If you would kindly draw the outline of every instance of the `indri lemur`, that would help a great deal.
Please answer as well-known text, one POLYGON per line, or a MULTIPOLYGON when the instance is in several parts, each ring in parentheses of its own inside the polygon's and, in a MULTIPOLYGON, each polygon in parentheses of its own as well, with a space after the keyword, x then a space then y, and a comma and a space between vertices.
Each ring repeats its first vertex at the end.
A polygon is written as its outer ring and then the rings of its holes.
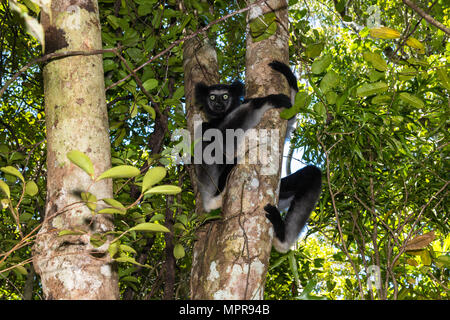
MULTIPOLYGON (((208 141, 203 134, 209 129, 218 129, 222 134, 222 138, 226 138, 225 129, 242 129, 246 131, 255 127, 260 121, 265 112, 272 108, 290 108, 294 103, 295 95, 298 90, 296 77, 288 66, 278 61, 273 61, 268 65, 274 70, 279 72, 285 76, 291 88, 291 98, 283 94, 273 94, 263 97, 242 100, 244 95, 244 85, 240 82, 235 80, 231 85, 219 84, 208 86, 203 83, 197 83, 195 90, 196 101, 203 110, 209 122, 202 123, 202 151, 215 141, 208 141)), ((296 241, 319 197, 321 189, 321 171, 316 167, 311 165, 305 167, 290 175, 281 179, 278 208, 268 203, 264 208, 267 212, 266 216, 273 224, 275 235, 273 245, 278 252, 287 252, 296 241), (279 212, 288 209, 284 219, 279 212)), ((230 164, 225 163, 208 163, 203 162, 194 166, 199 183, 199 189, 205 211, 209 212, 222 206, 222 198, 228 176, 235 165, 236 161, 230 164)), ((291 126, 296 117, 289 121, 291 126)), ((231 141, 225 141, 225 145, 231 141)))

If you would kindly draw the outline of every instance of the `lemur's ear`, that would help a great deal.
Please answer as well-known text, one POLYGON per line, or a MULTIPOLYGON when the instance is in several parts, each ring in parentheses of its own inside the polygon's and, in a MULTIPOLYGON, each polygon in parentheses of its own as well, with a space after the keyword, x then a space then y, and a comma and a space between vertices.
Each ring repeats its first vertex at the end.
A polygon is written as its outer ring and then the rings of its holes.
POLYGON ((230 86, 230 90, 232 91, 233 95, 240 97, 244 96, 245 90, 245 88, 242 82, 238 80, 235 80, 230 86))
POLYGON ((195 96, 196 104, 201 105, 203 104, 204 100, 204 98, 208 95, 209 91, 209 86, 202 82, 200 82, 196 84, 195 89, 195 96))

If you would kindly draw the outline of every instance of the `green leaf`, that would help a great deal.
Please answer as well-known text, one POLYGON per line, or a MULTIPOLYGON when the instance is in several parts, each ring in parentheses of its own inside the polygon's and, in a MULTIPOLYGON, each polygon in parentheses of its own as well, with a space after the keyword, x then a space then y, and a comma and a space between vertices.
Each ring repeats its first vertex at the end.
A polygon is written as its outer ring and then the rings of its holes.
POLYGON ((139 263, 132 257, 127 256, 123 255, 125 256, 121 256, 115 259, 114 260, 118 262, 127 263, 131 263, 139 266, 146 267, 150 267, 147 265, 143 265, 139 263))
POLYGON ((165 218, 165 215, 161 214, 155 214, 150 220, 150 222, 158 221, 161 220, 165 218))
POLYGON ((148 170, 144 177, 142 184, 142 194, 146 191, 152 186, 160 182, 166 176, 167 170, 163 167, 156 167, 148 170))
POLYGON ((326 93, 326 100, 328 104, 332 105, 336 103, 338 97, 337 93, 333 91, 330 91, 326 93))
POLYGON ((406 45, 410 46, 411 47, 419 50, 419 53, 424 54, 425 52, 425 47, 420 41, 415 38, 411 37, 409 37, 406 41, 406 45))
POLYGON ((386 39, 393 39, 400 38, 401 34, 396 30, 386 27, 378 27, 370 29, 370 34, 373 38, 386 39))
POLYGON ((19 273, 23 275, 27 275, 28 273, 27 269, 23 266, 21 265, 19 265, 17 266, 13 269, 19 272, 19 273))
POLYGON ((347 22, 351 22, 352 21, 352 17, 348 15, 346 15, 342 18, 343 20, 343 21, 347 22))
POLYGON ((38 192, 38 187, 34 181, 29 181, 26 183, 26 187, 25 190, 26 194, 30 195, 31 196, 35 196, 38 192))
POLYGON ((123 165, 121 166, 117 166, 110 169, 102 173, 97 179, 97 181, 108 178, 129 178, 134 177, 140 174, 140 170, 138 168, 131 166, 127 165, 123 165))
POLYGON ((184 86, 179 86, 181 87, 178 87, 173 95, 173 99, 177 99, 177 100, 181 99, 184 95, 184 86))
POLYGON ((294 276, 295 282, 297 284, 299 283, 298 264, 296 259, 295 256, 295 252, 291 250, 288 255, 289 262, 290 268, 291 271, 294 276))
POLYGON ((181 214, 183 215, 177 215, 176 219, 182 223, 183 225, 187 225, 188 223, 188 219, 187 215, 181 214))
POLYGON ((331 55, 327 54, 327 55, 322 56, 314 61, 312 65, 311 66, 311 72, 314 74, 319 74, 325 71, 327 68, 331 63, 332 59, 331 55))
POLYGON ((317 283, 317 281, 315 280, 310 280, 307 284, 302 292, 298 297, 299 300, 326 300, 326 297, 315 296, 311 294, 317 283))
POLYGON ((323 78, 320 83, 320 88, 324 94, 336 87, 339 83, 339 76, 335 71, 331 70, 330 71, 326 73, 326 74, 323 78))
POLYGON ((23 175, 15 168, 11 166, 6 166, 8 167, 4 167, 0 168, 0 170, 6 173, 17 177, 23 182, 25 182, 23 175))
POLYGON ((9 187, 4 181, 0 180, 0 190, 1 188, 4 193, 5 193, 9 200, 10 196, 10 191, 9 187))
POLYGON ((345 12, 345 8, 346 2, 343 0, 337 0, 339 1, 334 1, 335 8, 337 12, 342 13, 340 12, 345 12))
POLYGON ((137 48, 130 48, 126 50, 126 52, 134 62, 138 62, 143 58, 143 54, 142 50, 141 50, 137 48))
POLYGON ((92 163, 90 159, 87 155, 80 151, 76 150, 71 151, 67 153, 67 158, 73 163, 79 167, 89 175, 93 178, 94 176, 94 168, 92 163))
POLYGON ((111 208, 105 208, 98 211, 97 214, 126 214, 126 210, 124 209, 122 209, 110 207, 111 208))
POLYGON ((305 91, 298 91, 296 95, 294 104, 291 108, 285 109, 280 112, 280 117, 284 119, 290 119, 300 112, 301 109, 305 107, 305 105, 309 105, 311 98, 305 91))
POLYGON ((155 79, 150 79, 146 80, 143 84, 144 89, 148 91, 149 91, 157 87, 158 85, 158 81, 155 79))
POLYGON ((379 105, 385 105, 389 103, 392 99, 392 97, 388 95, 378 95, 374 97, 373 97, 371 101, 372 104, 379 105))
POLYGON ((160 185, 162 186, 157 186, 150 189, 145 192, 145 194, 163 194, 172 195, 180 193, 182 191, 180 187, 171 185, 160 185))
POLYGON ((185 256, 185 252, 184 247, 180 244, 179 243, 175 245, 173 251, 174 256, 176 259, 180 259, 184 257, 185 256))
POLYGON ((151 51, 153 48, 156 42, 156 37, 154 36, 150 36, 152 37, 148 37, 145 42, 144 47, 147 51, 151 51))
POLYGON ((432 262, 430 253, 426 250, 422 250, 420 256, 421 260, 423 265, 427 266, 431 265, 431 261, 432 262))
POLYGON ((164 226, 159 224, 146 222, 147 223, 142 223, 135 226, 129 229, 128 231, 137 231, 156 232, 169 232, 171 231, 164 226))
POLYGON ((313 107, 314 111, 325 120, 326 120, 327 116, 326 111, 326 109, 323 103, 321 102, 317 102, 313 107))
POLYGON ((22 153, 14 151, 11 155, 10 158, 11 161, 15 161, 25 159, 25 157, 22 153))
POLYGON ((417 108, 421 108, 424 106, 424 102, 419 98, 408 93, 404 92, 403 92, 399 94, 400 99, 406 103, 412 106, 417 108))
POLYGON ((366 61, 371 63, 375 69, 379 70, 380 71, 386 71, 388 67, 386 61, 382 58, 380 54, 373 52, 371 52, 367 51, 363 53, 363 57, 366 61))
POLYGON ((128 252, 133 254, 137 254, 137 252, 131 247, 127 245, 123 244, 121 244, 120 247, 120 251, 123 251, 128 252))
POLYGON ((286 254, 282 256, 277 260, 273 263, 271 263, 269 271, 270 270, 277 268, 280 265, 287 259, 289 258, 289 254, 286 254))
POLYGON ((139 5, 137 12, 139 17, 147 15, 153 11, 153 6, 150 2, 149 4, 143 4, 139 5))
POLYGON ((310 58, 315 58, 320 55, 324 47, 324 43, 322 42, 318 43, 315 43, 307 46, 305 52, 306 56, 310 58))
POLYGON ((109 23, 113 29, 117 29, 119 26, 119 18, 117 18, 117 17, 113 15, 108 15, 110 16, 106 16, 108 17, 106 18, 109 23))
POLYGON ((252 20, 249 25, 250 27, 250 32, 253 42, 258 42, 266 39, 275 34, 277 28, 276 17, 274 12, 269 12, 252 20))
POLYGON ((81 197, 84 202, 85 200, 86 205, 91 211, 95 211, 95 210, 97 206, 97 200, 96 196, 91 193, 87 192, 81 192, 81 197))
POLYGON ((105 198, 101 200, 112 207, 120 209, 125 209, 125 206, 124 208, 123 204, 116 200, 111 198, 105 198))
POLYGON ((135 118, 137 116, 138 110, 138 105, 136 104, 132 104, 129 111, 130 115, 131 118, 135 118))
POLYGON ((437 75, 439 79, 440 80, 442 85, 448 90, 450 90, 450 80, 446 68, 441 68, 437 69, 437 75))
POLYGON ((40 8, 39 4, 32 2, 36 0, 24 0, 24 3, 26 6, 37 14, 41 13, 40 12, 40 8))
POLYGON ((120 246, 120 242, 118 241, 114 241, 116 242, 111 243, 108 248, 108 252, 109 252, 111 258, 115 258, 114 257, 119 251, 120 246))
POLYGON ((450 255, 441 255, 435 259, 437 262, 443 264, 446 268, 450 268, 450 255))
POLYGON ((156 117, 156 113, 154 109, 154 108, 148 105, 145 104, 140 106, 143 107, 146 112, 150 114, 150 116, 154 121, 156 117))
POLYGON ((381 82, 370 83, 366 83, 357 88, 356 93, 359 96, 363 97, 368 96, 387 91, 388 87, 388 86, 385 82, 379 81, 381 82))
POLYGON ((176 222, 173 226, 174 229, 185 230, 186 230, 186 229, 182 223, 177 222, 177 224, 176 222))
MULTIPOLYGON (((130 282, 139 283, 139 281, 136 277, 132 276, 123 276, 125 277, 121 277, 120 280, 122 282, 130 282)), ((136 290, 137 292, 137 289, 136 290)))
POLYGON ((111 59, 107 59, 103 60, 103 65, 104 71, 105 73, 109 71, 113 70, 117 68, 117 64, 111 59))
POLYGON ((379 80, 383 78, 384 78, 384 72, 380 72, 372 69, 368 72, 367 76, 369 77, 369 81, 372 82, 378 81, 379 80))
POLYGON ((419 60, 413 57, 412 57, 408 59, 407 62, 413 65, 417 65, 425 67, 429 67, 427 66, 429 65, 427 61, 419 60))
POLYGON ((406 68, 399 72, 398 76, 399 80, 405 81, 414 78, 414 76, 416 76, 418 72, 417 71, 415 68, 406 68))
POLYGON ((82 235, 86 233, 84 232, 79 230, 75 230, 65 229, 67 230, 63 230, 58 233, 58 236, 73 235, 82 235))

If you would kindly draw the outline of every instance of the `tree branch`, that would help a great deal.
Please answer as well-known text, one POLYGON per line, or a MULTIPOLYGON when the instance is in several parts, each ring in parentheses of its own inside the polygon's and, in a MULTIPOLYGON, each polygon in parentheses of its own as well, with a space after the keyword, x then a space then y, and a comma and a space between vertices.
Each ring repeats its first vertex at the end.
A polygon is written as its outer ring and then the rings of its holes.
POLYGON ((119 47, 116 48, 106 49, 86 51, 75 51, 55 52, 39 57, 35 59, 28 63, 14 74, 12 78, 7 81, 5 85, 1 88, 0 93, 0 98, 6 90, 8 86, 14 82, 19 76, 33 65, 39 63, 44 62, 48 60, 70 56, 83 55, 85 56, 101 54, 109 52, 115 53, 121 48, 119 47))
POLYGON ((402 0, 404 4, 408 6, 421 16, 428 22, 443 31, 448 35, 450 35, 450 29, 441 23, 437 21, 431 16, 424 11, 411 1, 409 0, 402 0))

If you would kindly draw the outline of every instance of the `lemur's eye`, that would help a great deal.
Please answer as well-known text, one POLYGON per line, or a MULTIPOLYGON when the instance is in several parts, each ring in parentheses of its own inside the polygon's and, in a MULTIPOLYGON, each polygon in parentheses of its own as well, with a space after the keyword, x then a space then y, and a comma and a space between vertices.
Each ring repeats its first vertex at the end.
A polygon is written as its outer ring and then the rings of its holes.
POLYGON ((213 100, 211 101, 215 100, 216 96, 215 98, 215 95, 211 95, 209 96, 210 100, 213 100))
POLYGON ((229 96, 228 94, 223 94, 222 98, 224 99, 222 100, 226 100, 230 97, 229 96))

